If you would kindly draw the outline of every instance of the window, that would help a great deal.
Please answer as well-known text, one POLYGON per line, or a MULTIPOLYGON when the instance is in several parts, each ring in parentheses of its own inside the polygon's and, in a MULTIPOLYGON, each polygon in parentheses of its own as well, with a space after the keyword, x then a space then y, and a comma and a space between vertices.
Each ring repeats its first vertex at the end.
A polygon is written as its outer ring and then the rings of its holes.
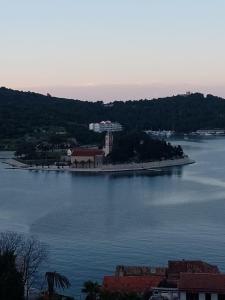
POLYGON ((225 300, 225 294, 219 294, 218 296, 218 300, 225 300))
POLYGON ((205 300, 211 300, 211 294, 210 293, 206 293, 205 296, 205 300))
POLYGON ((187 293, 186 296, 186 300, 199 300, 199 296, 198 293, 187 293))

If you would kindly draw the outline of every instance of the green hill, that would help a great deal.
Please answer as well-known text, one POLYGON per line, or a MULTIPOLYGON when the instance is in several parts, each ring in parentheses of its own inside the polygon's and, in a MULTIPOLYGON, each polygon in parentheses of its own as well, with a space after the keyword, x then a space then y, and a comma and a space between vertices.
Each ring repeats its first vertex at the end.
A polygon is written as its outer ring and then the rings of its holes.
POLYGON ((190 132, 198 129, 225 128, 225 100, 211 95, 205 96, 199 93, 184 96, 180 95, 161 99, 130 101, 125 102, 119 101, 106 105, 100 101, 95 103, 86 101, 72 100, 52 97, 30 92, 24 92, 12 90, 4 88, 0 88, 0 144, 15 142, 22 139, 46 139, 59 135, 76 138, 79 143, 92 143, 102 141, 102 135, 96 134, 88 130, 88 123, 104 120, 119 121, 127 130, 160 129, 170 129, 180 132, 190 132))

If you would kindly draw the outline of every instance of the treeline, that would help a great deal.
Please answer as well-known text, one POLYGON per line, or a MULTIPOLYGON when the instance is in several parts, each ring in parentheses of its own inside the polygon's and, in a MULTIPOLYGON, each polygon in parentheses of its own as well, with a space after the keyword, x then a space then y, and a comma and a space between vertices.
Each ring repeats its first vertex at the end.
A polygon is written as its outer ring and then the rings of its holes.
POLYGON ((166 159, 176 158, 180 158, 184 155, 182 147, 180 145, 174 146, 167 142, 152 138, 144 132, 123 132, 114 134, 114 142, 112 151, 107 159, 112 163, 121 163, 138 162, 136 163, 145 162, 166 159))
POLYGON ((38 138, 49 138, 49 136, 62 135, 75 138, 81 143, 91 143, 102 141, 102 135, 96 134, 88 130, 88 124, 92 122, 97 122, 104 120, 118 121, 128 130, 138 130, 151 129, 155 130, 164 129, 174 130, 178 132, 190 132, 198 129, 225 128, 225 100, 211 95, 205 96, 199 93, 182 96, 183 95, 160 99, 131 101, 124 102, 118 101, 105 105, 100 101, 93 103, 93 102, 56 98, 49 95, 45 96, 37 93, 16 91, 4 88, 0 88, 0 141, 33 137, 38 138))

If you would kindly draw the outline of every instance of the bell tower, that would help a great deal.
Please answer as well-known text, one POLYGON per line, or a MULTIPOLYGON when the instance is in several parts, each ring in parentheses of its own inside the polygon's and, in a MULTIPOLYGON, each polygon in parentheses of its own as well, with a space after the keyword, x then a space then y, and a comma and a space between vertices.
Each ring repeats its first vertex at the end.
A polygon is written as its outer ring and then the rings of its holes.
POLYGON ((106 133, 105 140, 105 156, 109 155, 112 151, 113 143, 113 137, 112 132, 107 131, 109 132, 106 133))

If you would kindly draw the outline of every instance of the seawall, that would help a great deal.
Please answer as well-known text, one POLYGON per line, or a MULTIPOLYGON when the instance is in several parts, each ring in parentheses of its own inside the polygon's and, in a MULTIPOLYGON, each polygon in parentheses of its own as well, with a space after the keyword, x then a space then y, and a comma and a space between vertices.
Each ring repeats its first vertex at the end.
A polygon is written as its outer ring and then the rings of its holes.
POLYGON ((139 171, 152 171, 170 167, 188 165, 196 162, 188 157, 184 157, 184 158, 159 161, 150 162, 142 163, 117 164, 112 164, 104 165, 98 168, 75 168, 66 166, 62 168, 62 167, 58 168, 57 166, 41 167, 42 166, 33 167, 23 164, 13 159, 8 160, 4 162, 11 166, 12 169, 38 170, 55 171, 79 172, 82 173, 99 173, 116 172, 139 171))

